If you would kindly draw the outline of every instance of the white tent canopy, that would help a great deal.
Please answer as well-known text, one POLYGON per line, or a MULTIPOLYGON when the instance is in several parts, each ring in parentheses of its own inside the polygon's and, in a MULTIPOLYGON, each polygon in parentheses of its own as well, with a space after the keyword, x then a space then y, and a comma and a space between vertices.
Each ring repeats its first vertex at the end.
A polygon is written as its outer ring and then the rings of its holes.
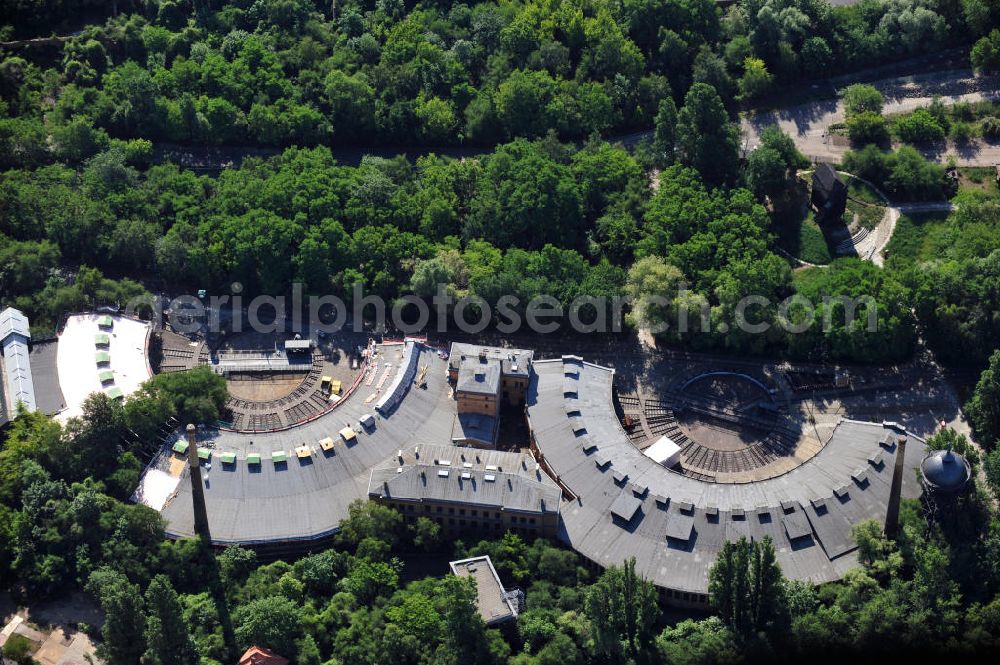
POLYGON ((671 439, 665 435, 644 451, 644 454, 651 459, 666 467, 672 467, 679 463, 681 459, 681 448, 671 439))

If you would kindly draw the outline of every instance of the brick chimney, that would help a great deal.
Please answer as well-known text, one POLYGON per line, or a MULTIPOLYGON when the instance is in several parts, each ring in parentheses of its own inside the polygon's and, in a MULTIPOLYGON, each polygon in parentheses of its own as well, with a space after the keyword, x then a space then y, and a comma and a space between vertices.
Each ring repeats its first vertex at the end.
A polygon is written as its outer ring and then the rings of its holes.
POLYGON ((194 515, 194 525, 195 533, 208 545, 211 541, 203 483, 198 454, 196 427, 192 424, 187 424, 186 433, 188 444, 188 457, 191 483, 192 487, 192 499, 194 515))
POLYGON ((901 497, 901 487, 903 479, 905 450, 908 437, 902 434, 897 437, 897 446, 889 499, 884 527, 885 536, 894 541, 897 535, 901 497))

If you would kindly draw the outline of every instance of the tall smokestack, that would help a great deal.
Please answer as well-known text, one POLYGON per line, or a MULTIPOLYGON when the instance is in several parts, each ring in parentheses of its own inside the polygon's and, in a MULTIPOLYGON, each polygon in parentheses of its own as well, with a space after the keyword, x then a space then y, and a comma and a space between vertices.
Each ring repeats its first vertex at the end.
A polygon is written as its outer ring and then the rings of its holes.
POLYGON ((195 532, 203 541, 207 545, 211 543, 211 539, 203 484, 197 448, 197 438, 195 425, 187 424, 186 433, 188 444, 188 458, 191 482, 195 532))
POLYGON ((898 435, 897 440, 897 448, 885 523, 884 528, 885 537, 895 540, 898 530, 898 525, 901 497, 901 487, 903 479, 905 450, 907 439, 906 435, 898 435))

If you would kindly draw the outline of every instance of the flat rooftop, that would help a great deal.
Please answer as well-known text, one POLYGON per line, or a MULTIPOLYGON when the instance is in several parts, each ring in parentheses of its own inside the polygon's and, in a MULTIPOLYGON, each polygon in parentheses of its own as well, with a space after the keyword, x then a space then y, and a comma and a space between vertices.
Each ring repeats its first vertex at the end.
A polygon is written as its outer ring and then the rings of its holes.
POLYGON ((517 616, 517 611, 508 598, 489 556, 482 556, 450 562, 450 567, 453 574, 460 577, 472 577, 475 581, 477 592, 477 608, 481 616, 487 625, 495 625, 512 619, 517 616))

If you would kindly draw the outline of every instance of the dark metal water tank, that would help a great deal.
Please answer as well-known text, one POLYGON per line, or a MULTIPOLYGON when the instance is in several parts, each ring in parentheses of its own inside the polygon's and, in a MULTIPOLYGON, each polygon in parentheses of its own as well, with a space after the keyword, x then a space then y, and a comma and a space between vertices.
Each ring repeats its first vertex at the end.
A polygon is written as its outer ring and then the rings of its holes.
POLYGON ((921 472, 925 485, 934 492, 947 493, 957 493, 963 491, 971 476, 971 467, 968 461, 961 455, 951 450, 937 450, 925 457, 921 464, 921 472))

